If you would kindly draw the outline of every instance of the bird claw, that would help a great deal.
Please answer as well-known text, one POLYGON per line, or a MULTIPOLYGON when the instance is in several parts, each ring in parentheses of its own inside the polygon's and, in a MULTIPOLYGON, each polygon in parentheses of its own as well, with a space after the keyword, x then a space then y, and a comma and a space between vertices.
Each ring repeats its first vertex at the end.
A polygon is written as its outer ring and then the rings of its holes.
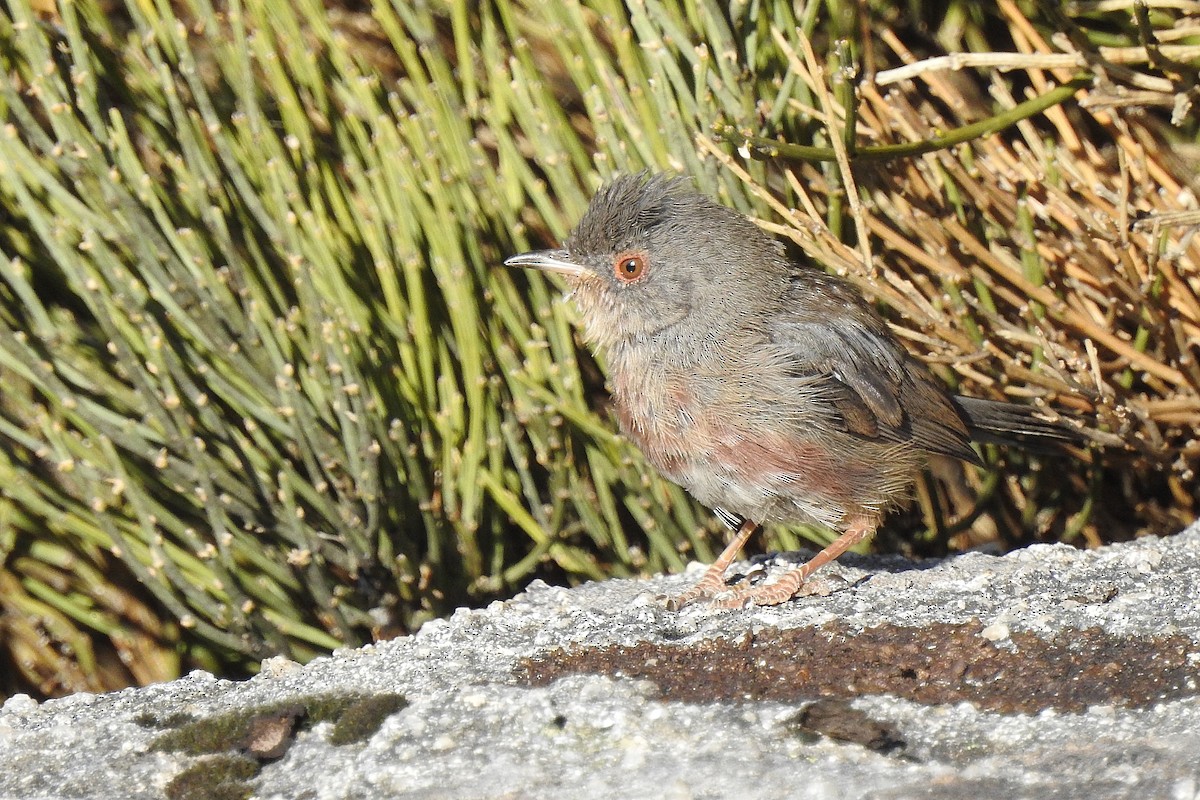
POLYGON ((678 595, 670 596, 663 596, 666 609, 673 612, 696 602, 705 601, 709 607, 721 609, 736 609, 749 607, 755 604, 750 600, 757 586, 739 586, 740 581, 731 585, 725 585, 715 589, 708 587, 703 588, 698 585, 678 595))
POLYGON ((703 589, 698 585, 686 591, 677 595, 665 595, 661 596, 665 606, 668 611, 675 612, 697 601, 710 599, 716 596, 716 592, 711 592, 703 589))
POLYGON ((659 595, 667 611, 676 612, 688 604, 692 600, 682 595, 659 595))
POLYGON ((742 610, 754 607, 756 604, 750 595, 753 591, 753 587, 747 587, 740 590, 727 592, 712 598, 711 605, 713 608, 729 610, 742 610))
POLYGON ((665 604, 668 611, 677 611, 690 604, 699 600, 708 600, 718 596, 726 591, 727 585, 723 577, 723 569, 710 568, 699 581, 689 589, 677 595, 665 597, 665 604))

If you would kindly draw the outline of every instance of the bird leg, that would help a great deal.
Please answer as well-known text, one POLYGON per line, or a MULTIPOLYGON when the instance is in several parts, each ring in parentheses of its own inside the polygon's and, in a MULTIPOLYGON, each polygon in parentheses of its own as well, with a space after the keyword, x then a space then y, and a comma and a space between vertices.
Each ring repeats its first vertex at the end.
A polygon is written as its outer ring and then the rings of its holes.
MULTIPOLYGON (((741 608, 751 605, 765 606, 778 605, 796 597, 807 578, 822 567, 838 558, 849 549, 875 532, 878 523, 870 517, 855 517, 841 536, 803 565, 785 573, 776 581, 765 585, 743 587, 724 596, 714 598, 713 605, 720 608, 741 608)), ((710 594, 703 596, 714 597, 710 594)))
POLYGON ((731 542, 707 570, 700 580, 690 589, 666 600, 668 610, 675 611, 696 600, 703 598, 711 598, 726 589, 724 574, 748 539, 759 528, 758 524, 748 520, 743 520, 731 542))

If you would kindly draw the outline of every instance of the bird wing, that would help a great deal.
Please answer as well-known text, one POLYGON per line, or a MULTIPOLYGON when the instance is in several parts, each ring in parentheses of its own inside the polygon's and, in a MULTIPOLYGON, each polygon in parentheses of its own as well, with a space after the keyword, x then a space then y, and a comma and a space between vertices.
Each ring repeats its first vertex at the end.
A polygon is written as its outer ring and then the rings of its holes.
POLYGON ((905 416, 900 400, 902 364, 891 351, 855 322, 847 320, 806 321, 789 319, 776 322, 772 327, 772 342, 783 347, 789 356, 789 367, 796 374, 806 376, 820 375, 831 382, 828 395, 850 431, 866 437, 873 438, 898 432, 904 424, 905 416))
POLYGON ((868 308, 851 288, 835 278, 818 273, 793 282, 792 303, 768 325, 772 342, 786 351, 793 372, 807 377, 820 376, 825 380, 828 396, 846 431, 858 436, 887 441, 908 442, 925 451, 975 462, 979 459, 970 446, 968 430, 936 378, 897 341, 881 318, 868 308), (814 298, 821 298, 821 307, 814 308, 814 298), (813 282, 825 285, 819 292, 813 282))

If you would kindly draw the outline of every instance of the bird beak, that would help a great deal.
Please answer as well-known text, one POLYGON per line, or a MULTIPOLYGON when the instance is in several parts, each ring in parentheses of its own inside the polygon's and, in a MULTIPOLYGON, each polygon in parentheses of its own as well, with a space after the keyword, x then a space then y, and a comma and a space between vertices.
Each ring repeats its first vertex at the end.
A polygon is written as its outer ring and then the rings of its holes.
POLYGON ((557 272, 576 278, 582 277, 587 270, 570 260, 569 254, 565 249, 552 250, 532 251, 510 257, 503 262, 505 266, 537 269, 542 271, 557 272))

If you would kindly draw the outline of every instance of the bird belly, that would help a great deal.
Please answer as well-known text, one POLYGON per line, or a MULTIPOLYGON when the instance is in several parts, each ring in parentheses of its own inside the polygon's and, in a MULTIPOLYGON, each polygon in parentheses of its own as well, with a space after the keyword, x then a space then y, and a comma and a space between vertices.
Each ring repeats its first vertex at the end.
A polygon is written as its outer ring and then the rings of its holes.
MULTIPOLYGON (((660 473, 680 485, 707 507, 719 507, 759 523, 776 521, 801 522, 841 529, 849 517, 864 514, 879 516, 911 478, 914 464, 893 446, 865 446, 861 440, 840 448, 830 435, 817 439, 799 425, 756 421, 733 406, 719 411, 699 401, 683 380, 665 380, 639 386, 639 392, 618 379, 614 385, 614 400, 621 429, 660 473)), ((826 427, 818 422, 810 427, 823 431, 826 427)))

